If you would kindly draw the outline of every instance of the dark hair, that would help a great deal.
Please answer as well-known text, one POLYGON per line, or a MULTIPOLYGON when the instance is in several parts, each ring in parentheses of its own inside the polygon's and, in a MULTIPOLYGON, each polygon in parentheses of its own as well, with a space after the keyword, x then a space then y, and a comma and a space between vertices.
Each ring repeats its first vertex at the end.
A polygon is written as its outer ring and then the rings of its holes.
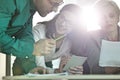
POLYGON ((60 13, 64 11, 68 11, 75 14, 75 16, 78 12, 79 14, 81 9, 78 5, 74 4, 67 4, 69 5, 65 5, 60 11, 60 13))
POLYGON ((50 38, 48 37, 52 36, 53 36, 53 35, 56 31, 55 22, 58 17, 61 13, 61 12, 66 11, 67 11, 76 15, 76 16, 79 15, 80 9, 80 7, 78 5, 74 4, 67 4, 69 5, 65 5, 60 11, 59 14, 58 14, 50 21, 45 22, 43 23, 47 26, 46 33, 46 37, 50 38))

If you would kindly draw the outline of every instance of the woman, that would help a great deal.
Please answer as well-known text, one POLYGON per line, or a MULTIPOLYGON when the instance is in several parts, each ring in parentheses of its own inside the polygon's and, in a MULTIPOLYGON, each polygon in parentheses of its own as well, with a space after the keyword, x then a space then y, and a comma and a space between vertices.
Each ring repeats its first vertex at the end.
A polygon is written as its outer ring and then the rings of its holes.
MULTIPOLYGON (((71 48, 71 44, 68 38, 67 39, 67 35, 72 29, 72 28, 78 24, 77 22, 79 18, 79 12, 80 9, 77 5, 71 4, 65 6, 60 10, 60 13, 54 17, 51 21, 40 23, 36 26, 35 26, 33 30, 34 38, 36 42, 39 40, 45 40, 47 42, 49 40, 54 40, 56 42, 56 46, 52 47, 53 50, 52 50, 50 54, 38 56, 36 56, 36 63, 38 67, 37 67, 30 71, 30 72, 35 73, 39 73, 40 70, 45 71, 43 70, 47 70, 46 74, 47 73, 52 73, 58 71, 56 70, 54 71, 53 69, 49 68, 46 67, 45 62, 50 62, 46 64, 49 64, 48 67, 52 67, 52 66, 51 62, 48 61, 52 61, 52 60, 60 58, 63 55, 68 55, 70 52, 71 48)), ((48 44, 44 45, 43 46, 48 46, 46 45, 48 44)), ((81 69, 83 68, 78 68, 81 69)), ((84 70, 79 70, 82 71, 84 70)), ((42 48, 42 44, 41 47, 42 48)), ((25 66, 24 68, 26 68, 25 66)))
POLYGON ((120 12, 119 13, 119 8, 116 4, 116 3, 110 0, 100 0, 94 5, 96 6, 94 6, 97 11, 98 11, 99 17, 99 25, 101 26, 101 30, 96 31, 94 32, 90 32, 92 33, 91 36, 91 43, 90 41, 89 46, 90 44, 89 49, 88 62, 90 67, 91 73, 96 74, 113 73, 117 73, 120 71, 116 68, 108 67, 103 68, 105 67, 100 67, 99 64, 99 60, 101 45, 101 43, 103 39, 113 41, 118 41, 119 39, 119 32, 120 34, 118 24, 119 20, 119 16, 120 12))
MULTIPOLYGON (((44 63, 43 65, 44 62, 44 56, 45 58, 46 63, 47 61, 51 61, 60 57, 63 55, 68 55, 70 52, 71 43, 70 42, 66 36, 69 32, 71 32, 72 29, 75 25, 76 27, 78 23, 77 23, 79 15, 80 9, 77 5, 70 4, 65 6, 61 9, 61 10, 59 14, 56 16, 55 17, 53 20, 46 22, 41 23, 43 24, 39 23, 36 27, 35 26, 33 31, 35 39, 40 40, 38 39, 44 38, 55 39, 56 41, 56 49, 54 53, 54 50, 51 54, 43 56, 37 56, 36 58, 37 66, 41 66, 46 67, 44 63), (60 37, 61 39, 58 38, 60 37), (43 62, 40 61, 42 61, 43 59, 43 62), (41 35, 42 34, 44 35, 41 35)), ((49 67, 51 67, 50 65, 49 67)))

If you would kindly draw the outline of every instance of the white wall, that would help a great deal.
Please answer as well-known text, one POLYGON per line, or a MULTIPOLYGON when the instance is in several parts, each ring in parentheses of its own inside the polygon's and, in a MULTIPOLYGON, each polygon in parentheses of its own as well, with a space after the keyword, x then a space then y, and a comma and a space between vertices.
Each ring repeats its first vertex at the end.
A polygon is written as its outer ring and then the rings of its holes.
POLYGON ((5 66, 6 68, 5 63, 6 59, 5 61, 5 55, 0 53, 0 80, 2 80, 2 76, 5 76, 5 66))
POLYGON ((53 12, 49 14, 45 17, 38 16, 40 15, 36 12, 34 16, 33 17, 33 26, 37 25, 36 24, 36 23, 44 21, 47 21, 53 18, 59 11, 64 5, 71 3, 77 4, 77 0, 64 0, 64 4, 60 6, 59 7, 58 12, 54 13, 56 12, 53 12))

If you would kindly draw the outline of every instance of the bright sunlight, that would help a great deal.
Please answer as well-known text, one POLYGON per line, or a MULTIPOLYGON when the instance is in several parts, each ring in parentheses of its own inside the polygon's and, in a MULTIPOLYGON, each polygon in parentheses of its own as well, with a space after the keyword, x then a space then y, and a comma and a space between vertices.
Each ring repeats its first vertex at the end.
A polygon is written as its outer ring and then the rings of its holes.
POLYGON ((100 26, 98 24, 98 17, 99 17, 94 9, 95 8, 88 6, 90 7, 84 7, 82 12, 83 20, 84 24, 87 26, 87 30, 90 31, 96 30, 100 29, 100 26))

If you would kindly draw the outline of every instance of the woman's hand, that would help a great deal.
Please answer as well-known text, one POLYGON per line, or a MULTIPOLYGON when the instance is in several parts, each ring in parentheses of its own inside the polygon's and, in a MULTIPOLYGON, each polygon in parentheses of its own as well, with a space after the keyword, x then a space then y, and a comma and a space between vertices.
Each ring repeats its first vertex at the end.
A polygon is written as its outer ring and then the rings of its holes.
POLYGON ((54 49, 56 45, 56 41, 52 39, 41 39, 34 44, 34 48, 33 55, 38 56, 49 54, 52 52, 53 52, 54 49))
POLYGON ((83 74, 83 67, 81 66, 74 66, 76 67, 71 67, 68 71, 69 74, 83 74))
POLYGON ((108 74, 116 74, 120 73, 120 68, 116 67, 105 67, 105 73, 108 74))
POLYGON ((61 60, 59 68, 59 71, 62 72, 63 72, 63 69, 64 67, 70 59, 72 57, 70 56, 63 56, 62 55, 61 60))

